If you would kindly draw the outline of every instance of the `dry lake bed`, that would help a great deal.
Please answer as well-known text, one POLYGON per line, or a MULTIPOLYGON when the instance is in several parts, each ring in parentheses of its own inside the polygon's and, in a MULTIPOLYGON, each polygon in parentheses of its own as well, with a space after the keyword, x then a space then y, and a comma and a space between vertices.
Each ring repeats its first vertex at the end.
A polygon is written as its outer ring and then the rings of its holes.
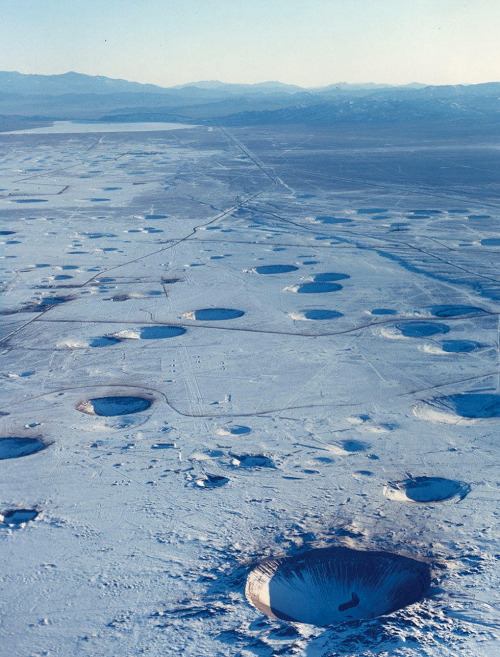
POLYGON ((243 128, 133 124, 92 129, 60 123, 55 127, 0 135, 0 209, 2 216, 2 388, 0 446, 1 641, 6 657, 302 656, 494 657, 496 526, 498 512, 495 455, 500 413, 499 368, 499 230, 495 151, 490 135, 426 134, 384 127, 330 129, 290 126, 243 128))

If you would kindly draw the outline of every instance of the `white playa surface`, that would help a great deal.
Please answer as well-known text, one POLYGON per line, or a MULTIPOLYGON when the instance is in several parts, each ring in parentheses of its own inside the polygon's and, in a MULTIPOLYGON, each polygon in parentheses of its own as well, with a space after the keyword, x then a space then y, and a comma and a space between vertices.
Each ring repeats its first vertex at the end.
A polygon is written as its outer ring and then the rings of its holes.
MULTIPOLYGON (((97 135, 67 125, 0 137, 3 156, 0 195, 2 218, 2 388, 0 454, 1 651, 7 657, 115 657, 185 655, 189 657, 360 656, 494 657, 496 624, 495 529, 499 400, 498 337, 498 249, 490 241, 499 229, 492 184, 482 185, 492 149, 487 140, 455 153, 430 143, 421 156, 375 130, 374 142, 305 128, 214 129, 169 127, 108 125, 97 135), (385 616, 400 580, 371 585, 369 572, 348 574, 323 596, 363 620, 325 627, 280 621, 252 606, 244 596, 247 577, 260 561, 332 546, 402 555, 430 565, 433 584, 424 598, 385 616), (415 480, 428 486, 429 503, 411 488, 415 480), (382 604, 376 595, 379 585, 388 599, 382 604)), ((311 587, 292 590, 294 615, 302 619, 301 605, 311 603, 311 587)))
POLYGON ((92 133, 107 133, 111 132, 115 133, 132 132, 150 132, 193 128, 194 126, 186 124, 161 122, 147 122, 115 123, 93 122, 89 123, 73 121, 56 121, 49 126, 6 132, 2 134, 69 134, 92 133))

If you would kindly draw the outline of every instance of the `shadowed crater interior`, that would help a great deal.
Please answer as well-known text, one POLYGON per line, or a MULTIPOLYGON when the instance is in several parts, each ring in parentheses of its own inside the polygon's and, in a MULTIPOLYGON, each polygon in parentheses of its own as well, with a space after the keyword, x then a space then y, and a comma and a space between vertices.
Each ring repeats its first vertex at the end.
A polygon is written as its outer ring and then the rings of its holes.
POLYGON ((303 312, 304 317, 309 320, 326 320, 338 318, 343 316, 343 314, 337 311, 324 309, 311 309, 303 312))
POLYGON ((261 266, 255 267, 255 271, 259 274, 279 274, 286 273, 298 270, 298 266, 288 265, 265 265, 261 266))
POLYGON ((479 307, 470 306, 464 305, 437 305, 431 307, 431 311, 434 316, 444 318, 448 317, 461 316, 473 314, 484 314, 487 312, 485 310, 479 307))
POLYGON ((204 321, 220 321, 238 318, 244 315, 244 311, 227 308, 209 308, 207 309, 202 309, 196 310, 191 313, 195 320, 204 321))
POLYGON ((39 514, 38 510, 32 509, 12 509, 4 512, 0 515, 0 519, 4 524, 9 525, 19 525, 34 520, 39 514))
POLYGON ((49 446, 40 438, 16 437, 6 437, 4 438, 0 438, 0 460, 17 458, 33 454, 42 450, 49 446))
POLYGON ((136 413, 146 410, 151 406, 152 402, 146 398, 131 396, 111 396, 107 397, 95 398, 79 403, 76 408, 80 411, 89 414, 107 417, 118 416, 136 413))
POLYGON ((434 400, 434 404, 443 410, 447 410, 459 416, 470 419, 479 418, 496 418, 500 417, 500 395, 488 393, 460 393, 439 398, 434 400))
POLYGON ((409 478, 403 481, 391 482, 384 488, 384 494, 387 498, 399 501, 411 501, 419 503, 432 503, 445 501, 457 497, 461 500, 469 493, 471 489, 470 485, 465 482, 438 477, 433 477, 421 476, 409 478))
POLYGON ((298 293, 305 294, 316 294, 333 292, 338 291, 342 289, 342 285, 335 283, 331 282, 317 281, 313 281, 315 282, 310 282, 299 285, 296 290, 298 293))
POLYGON ((482 345, 474 341, 464 340, 446 340, 442 342, 441 348, 444 352, 451 353, 465 353, 473 351, 477 349, 482 345))
POLYGON ((246 585, 246 597, 253 606, 272 618, 321 626, 339 624, 347 621, 369 619, 388 614, 416 602, 422 598, 430 586, 430 567, 426 564, 407 557, 386 552, 360 551, 342 547, 332 547, 313 550, 294 556, 266 560, 249 573, 246 585))
POLYGON ((178 326, 148 326, 140 328, 140 339, 163 339, 180 336, 186 333, 186 329, 182 327, 178 326))
POLYGON ((404 337, 416 338, 421 337, 428 337, 434 335, 449 333, 449 327, 443 324, 431 322, 408 322, 396 325, 396 327, 404 337))
POLYGON ((342 273, 332 272, 326 272, 322 273, 314 275, 314 282, 331 282, 341 280, 349 279, 350 275, 342 273))

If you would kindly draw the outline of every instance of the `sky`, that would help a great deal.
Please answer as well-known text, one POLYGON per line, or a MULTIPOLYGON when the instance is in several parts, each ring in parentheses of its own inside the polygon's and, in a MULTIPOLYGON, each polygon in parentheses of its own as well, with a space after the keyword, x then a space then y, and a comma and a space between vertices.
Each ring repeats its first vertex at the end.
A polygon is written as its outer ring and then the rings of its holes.
POLYGON ((0 70, 45 74, 55 74, 73 71, 168 86, 203 80, 250 83, 274 80, 305 86, 320 86, 343 81, 354 83, 371 82, 401 84, 417 81, 428 84, 470 84, 500 80, 500 2, 496 0, 298 0, 0 0, 0 70))

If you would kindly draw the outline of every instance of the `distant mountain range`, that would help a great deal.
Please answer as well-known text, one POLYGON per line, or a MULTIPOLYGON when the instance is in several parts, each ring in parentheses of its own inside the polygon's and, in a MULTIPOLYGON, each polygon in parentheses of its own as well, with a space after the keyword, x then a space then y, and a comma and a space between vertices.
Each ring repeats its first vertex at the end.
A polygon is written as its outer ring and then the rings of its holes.
POLYGON ((429 86, 418 83, 396 86, 370 83, 362 84, 337 83, 317 88, 305 88, 274 81, 252 84, 233 84, 216 81, 196 82, 169 88, 71 72, 59 75, 37 75, 12 72, 0 72, 0 122, 0 127, 28 119, 32 122, 62 119, 121 121, 175 121, 191 123, 220 123, 228 126, 291 123, 326 125, 348 122, 376 122, 434 120, 460 120, 491 121, 498 119, 500 83, 496 82, 472 85, 429 86))
MULTIPOLYGON (((307 88, 275 81, 271 81, 252 84, 244 84, 226 83, 214 80, 195 82, 168 87, 132 82, 122 79, 115 79, 102 76, 93 76, 72 72, 56 75, 20 74, 22 73, 0 71, 0 93, 48 95, 130 93, 152 93, 157 94, 170 93, 175 90, 182 90, 194 93, 196 89, 223 95, 283 93, 290 94, 306 91, 364 90, 368 91, 395 86, 393 85, 368 83, 362 84, 352 84, 341 82, 322 87, 307 88)), ((427 86, 417 83, 413 83, 408 87, 422 87, 427 86)))

